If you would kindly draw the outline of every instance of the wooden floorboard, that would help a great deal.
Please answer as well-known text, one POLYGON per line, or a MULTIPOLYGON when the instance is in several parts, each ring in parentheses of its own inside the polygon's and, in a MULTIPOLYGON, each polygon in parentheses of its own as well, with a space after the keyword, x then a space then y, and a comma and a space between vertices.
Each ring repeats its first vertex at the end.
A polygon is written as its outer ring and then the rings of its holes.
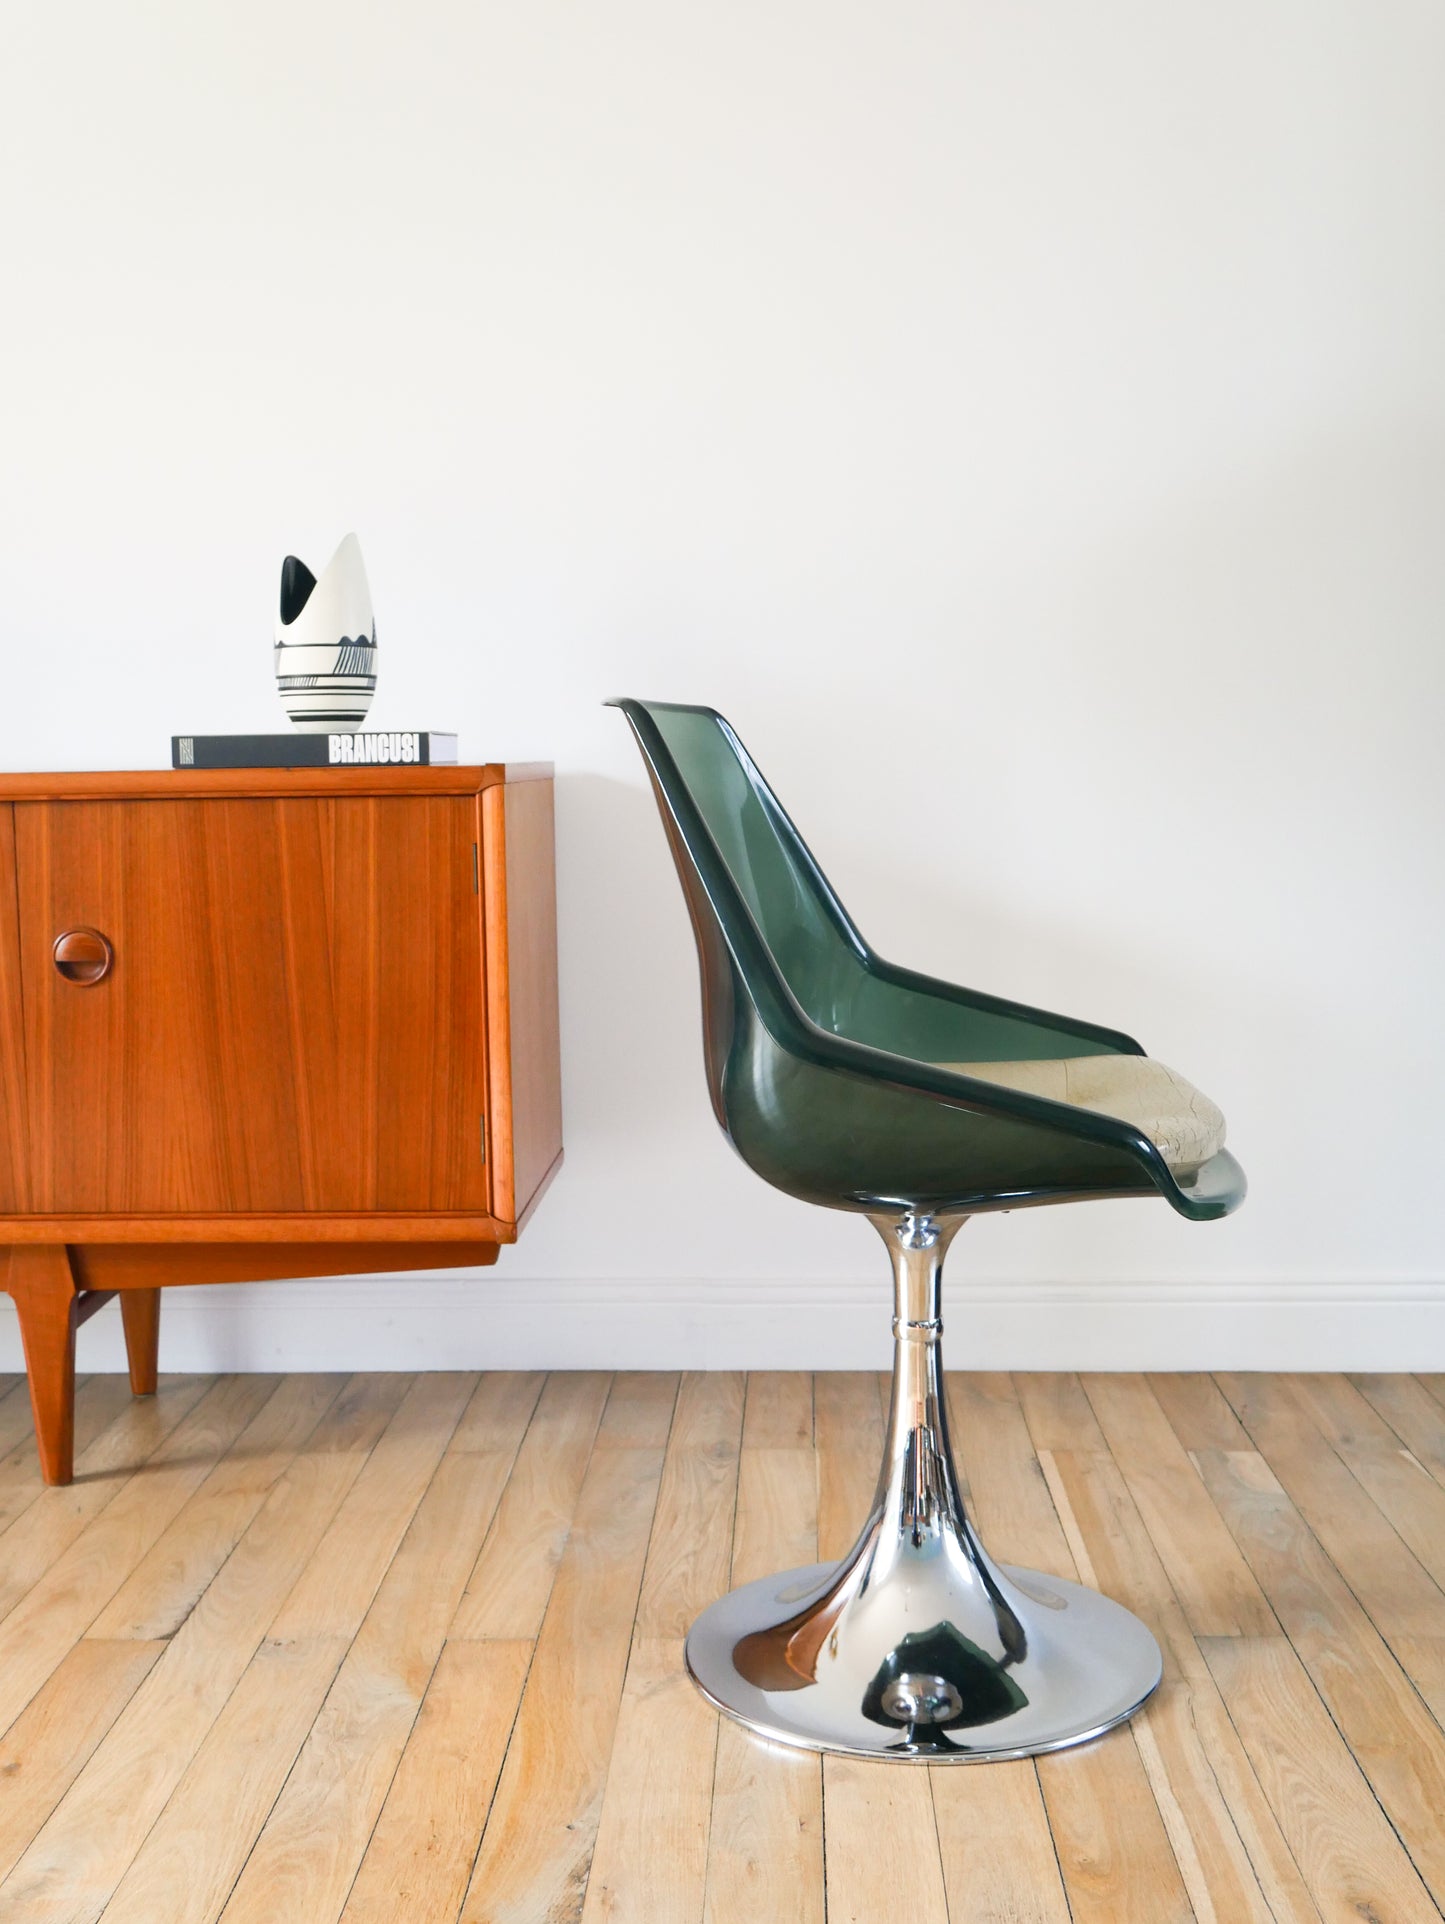
MULTIPOLYGON (((731 1924, 738 1919, 788 1918, 791 1924, 823 1924, 822 1763, 817 1755, 757 1742, 737 1723, 719 1719, 709 1827, 704 1924, 731 1924)), ((818 1556, 817 1491, 812 1378, 798 1373, 759 1372, 748 1378, 729 1575, 730 1586, 814 1562, 818 1556)))
POLYGON ((682 1644, 694 1616, 727 1586, 847 1551, 873 1498, 888 1396, 876 1373, 515 1373, 165 1379, 160 1397, 132 1402, 122 1378, 86 1378, 77 1394, 77 1482, 51 1491, 39 1480, 22 1381, 0 1378, 0 1924, 919 1924, 1431 1924, 1445 1894, 1445 1378, 1401 1375, 955 1375, 947 1388, 961 1473, 981 1536, 998 1557, 1096 1585, 1144 1617, 1164 1651, 1162 1688, 1131 1724, 1080 1750, 993 1767, 900 1769, 770 1747, 712 1712, 686 1679, 682 1644))

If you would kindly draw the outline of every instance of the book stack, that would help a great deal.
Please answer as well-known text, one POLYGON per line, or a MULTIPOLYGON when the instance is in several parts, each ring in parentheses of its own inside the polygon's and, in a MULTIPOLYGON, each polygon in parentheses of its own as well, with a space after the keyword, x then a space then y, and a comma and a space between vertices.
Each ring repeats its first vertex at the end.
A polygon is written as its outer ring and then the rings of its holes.
POLYGON ((366 731, 353 733, 296 733, 281 735, 180 735, 172 737, 172 768, 181 769, 299 768, 392 765, 455 765, 457 761, 457 735, 433 731, 366 731))

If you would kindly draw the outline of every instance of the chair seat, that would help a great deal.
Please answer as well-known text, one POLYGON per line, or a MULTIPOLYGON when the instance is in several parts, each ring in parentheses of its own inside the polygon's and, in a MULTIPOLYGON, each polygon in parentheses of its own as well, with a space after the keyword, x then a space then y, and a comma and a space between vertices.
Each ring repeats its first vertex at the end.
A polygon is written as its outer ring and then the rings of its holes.
POLYGON ((1092 1056, 1029 1061, 959 1062, 938 1065, 954 1072, 1064 1104, 1091 1110, 1133 1124, 1157 1146, 1171 1170, 1177 1173, 1192 1172, 1224 1148, 1225 1118, 1217 1106, 1183 1077, 1156 1059, 1130 1054, 1101 1054, 1092 1056))

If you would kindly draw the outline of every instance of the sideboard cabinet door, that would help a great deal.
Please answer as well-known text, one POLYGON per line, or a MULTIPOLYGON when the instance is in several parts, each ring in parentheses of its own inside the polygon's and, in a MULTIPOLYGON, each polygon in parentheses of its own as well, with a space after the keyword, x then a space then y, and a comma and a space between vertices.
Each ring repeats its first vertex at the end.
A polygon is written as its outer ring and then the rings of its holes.
POLYGON ((472 797, 390 797, 28 802, 14 806, 31 1209, 42 1212, 484 1211, 490 1206, 481 1128, 486 1086, 483 968, 472 797))

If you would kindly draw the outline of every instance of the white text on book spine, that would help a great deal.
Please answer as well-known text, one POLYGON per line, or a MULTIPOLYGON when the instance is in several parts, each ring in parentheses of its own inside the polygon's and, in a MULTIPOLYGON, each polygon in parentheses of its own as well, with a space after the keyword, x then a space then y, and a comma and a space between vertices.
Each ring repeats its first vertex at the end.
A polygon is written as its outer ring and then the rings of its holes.
POLYGON ((333 733, 328 736, 329 763, 334 764, 388 764, 415 763, 420 760, 419 734, 415 731, 353 733, 333 733))

